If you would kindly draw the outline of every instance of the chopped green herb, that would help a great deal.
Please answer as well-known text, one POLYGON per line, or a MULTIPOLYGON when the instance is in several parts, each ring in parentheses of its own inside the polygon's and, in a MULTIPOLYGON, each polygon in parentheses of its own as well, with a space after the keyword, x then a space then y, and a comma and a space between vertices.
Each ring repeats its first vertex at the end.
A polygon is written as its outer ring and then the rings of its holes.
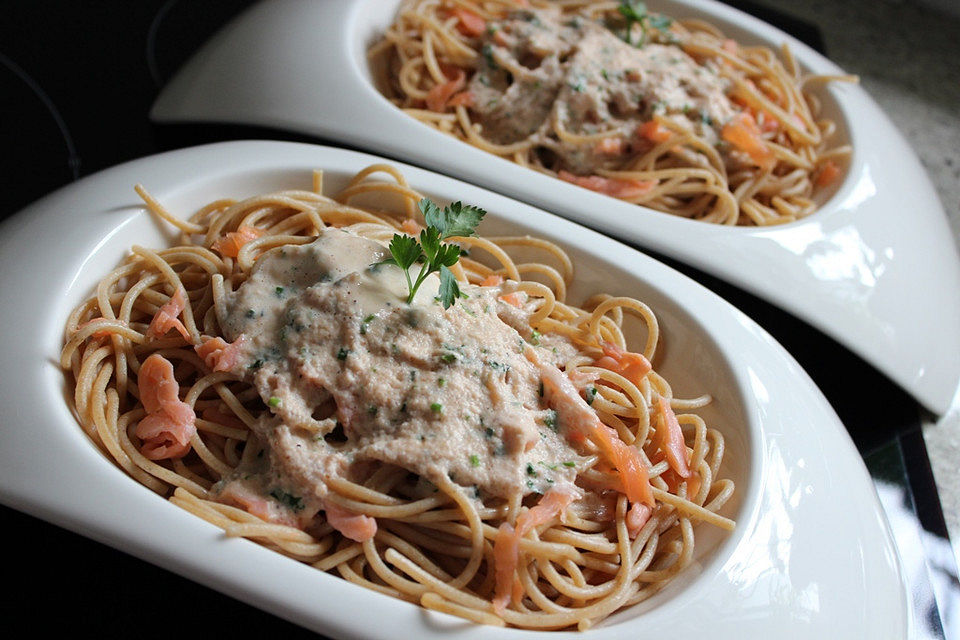
POLYGON ((255 317, 256 313, 253 309, 248 309, 245 314, 247 318, 251 318, 255 317))
POLYGON ((278 286, 275 289, 275 294, 278 298, 283 296, 284 291, 284 287, 278 286))
POLYGON ((493 48, 489 43, 483 45, 481 52, 488 66, 492 69, 499 69, 498 65, 495 60, 493 48))
POLYGON ((248 368, 251 370, 256 370, 260 369, 263 365, 264 363, 262 359, 256 359, 248 368))
POLYGON ((372 405, 368 407, 367 412, 370 416, 376 415, 378 411, 378 407, 374 405, 372 405))
POLYGON ((430 406, 431 411, 438 413, 442 412, 443 407, 442 404, 438 403, 432 403, 430 406))
POLYGON ((275 407, 279 406, 281 402, 280 398, 275 396, 271 396, 268 401, 268 405, 271 407, 275 407))
POLYGON ((364 318, 361 322, 359 331, 361 335, 365 335, 367 332, 368 326, 371 321, 375 319, 376 316, 371 314, 364 318))
POLYGON ((294 511, 298 512, 304 509, 303 501, 301 497, 295 496, 279 489, 273 489, 269 495, 285 506, 286 506, 294 511))
POLYGON ((576 465, 576 463, 572 461, 564 461, 562 464, 567 467, 575 467, 576 465))
POLYGON ((527 474, 533 477, 537 477, 538 475, 537 471, 535 469, 531 463, 527 463, 526 468, 526 470, 527 474))
POLYGON ((480 466, 480 461, 479 456, 475 454, 471 454, 469 457, 470 464, 474 467, 476 467, 480 466))
POLYGON ((598 392, 597 388, 591 385, 586 391, 586 401, 588 405, 592 405, 592 404, 595 399, 598 392))
POLYGON ((448 363, 456 362, 457 358, 456 354, 450 353, 445 353, 440 358, 444 363, 448 363))
POLYGON ((350 350, 342 347, 337 351, 337 359, 341 361, 346 359, 351 352, 350 350))
POLYGON ((438 379, 437 384, 440 388, 441 387, 445 386, 446 382, 446 380, 442 377, 438 379))
POLYGON ((543 335, 538 331, 533 329, 530 339, 530 343, 536 346, 540 345, 540 339, 543 335))
POLYGON ((544 419, 544 424, 548 427, 554 431, 558 431, 557 418, 557 412, 553 409, 549 410, 547 415, 544 419))

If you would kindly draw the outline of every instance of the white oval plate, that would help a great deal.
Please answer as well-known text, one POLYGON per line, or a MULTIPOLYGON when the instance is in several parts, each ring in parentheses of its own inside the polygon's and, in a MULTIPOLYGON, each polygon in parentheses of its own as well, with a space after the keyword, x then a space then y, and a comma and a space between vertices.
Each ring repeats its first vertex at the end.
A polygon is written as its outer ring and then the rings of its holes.
MULTIPOLYGON (((150 116, 157 121, 225 122, 272 127, 331 139, 411 162, 491 188, 683 262, 728 281, 800 317, 858 354, 936 413, 945 412, 960 380, 960 358, 943 356, 960 352, 960 262, 942 207, 915 154, 866 92, 858 86, 835 83, 824 92, 825 112, 839 123, 838 139, 849 138, 855 151, 844 181, 816 215, 775 228, 725 228, 657 212, 596 194, 498 158, 435 130, 400 112, 374 88, 365 50, 393 19, 398 0, 275 0, 254 6, 219 32, 174 77, 155 102, 150 116)), ((707 18, 740 42, 778 47, 786 41, 805 70, 824 74, 842 73, 836 65, 794 38, 746 14, 711 0, 651 0, 649 6, 670 16, 707 18)))
MULTIPOLYGON (((665 635, 678 640, 700 638, 707 627, 715 640, 766 637, 904 638, 909 620, 905 588, 889 530, 866 469, 836 415, 798 364, 762 329, 723 300, 681 274, 613 240, 555 216, 488 191, 420 169, 398 164, 412 186, 441 202, 461 199, 489 210, 480 233, 530 233, 553 240, 569 251, 578 271, 569 298, 576 303, 598 290, 645 299, 659 317, 663 340, 656 364, 680 396, 710 391, 715 400, 702 415, 726 434, 727 450, 722 474, 738 483, 736 498, 723 511, 739 523, 731 535, 698 526, 697 562, 652 600, 617 614, 589 633, 592 639, 665 635)), ((455 630, 462 638, 584 637, 574 633, 535 633, 475 626, 356 586, 241 539, 226 539, 219 529, 187 513, 135 482, 106 459, 81 431, 68 405, 65 377, 57 362, 69 309, 90 294, 97 280, 128 253, 130 245, 165 246, 170 240, 134 195, 132 186, 140 181, 172 211, 184 217, 205 203, 223 197, 243 197, 280 188, 309 188, 311 170, 323 167, 328 190, 379 158, 344 150, 301 144, 259 141, 222 143, 167 153, 127 163, 72 184, 30 206, 0 227, 0 327, 0 348, 16 371, 0 380, 0 501, 108 544, 304 626, 337 638, 440 638, 455 630)))

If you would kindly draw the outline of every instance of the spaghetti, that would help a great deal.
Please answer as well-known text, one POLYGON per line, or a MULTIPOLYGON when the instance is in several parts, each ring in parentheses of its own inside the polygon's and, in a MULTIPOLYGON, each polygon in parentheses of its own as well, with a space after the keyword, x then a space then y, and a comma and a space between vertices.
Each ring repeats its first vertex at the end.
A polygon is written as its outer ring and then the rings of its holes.
POLYGON ((368 263, 392 236, 422 230, 417 193, 393 167, 376 164, 359 173, 335 199, 322 195, 319 171, 313 188, 210 203, 187 220, 178 219, 138 186, 149 211, 181 230, 178 246, 155 251, 138 246, 69 316, 61 362, 72 381, 74 408, 85 433, 129 475, 175 504, 236 535, 385 594, 481 623, 541 629, 588 628, 610 614, 650 597, 692 562, 696 522, 731 530, 734 522, 717 513, 735 491, 732 481, 720 478, 724 437, 691 411, 708 403, 710 396, 681 400, 652 367, 660 332, 650 308, 633 298, 595 295, 578 308, 565 300, 574 267, 559 246, 532 237, 454 238, 466 253, 452 269, 467 297, 445 310, 427 293, 408 304, 389 292, 376 300, 376 312, 361 318, 366 293, 388 289, 399 268, 368 263), (352 387, 336 385, 365 372, 371 377, 352 387), (640 352, 627 351, 627 342, 645 334, 640 352), (441 345, 441 351, 410 352, 411 345, 441 345), (383 380, 395 385, 371 401, 383 380), (449 345, 448 323, 462 338, 449 345), (363 269, 344 267, 351 255, 363 269), (349 340, 337 350, 329 340, 349 340), (520 262, 510 256, 539 256, 520 262), (634 317, 644 329, 631 330, 634 317))
POLYGON ((830 146, 836 123, 819 117, 820 104, 809 88, 833 80, 856 81, 854 76, 804 75, 785 44, 779 57, 767 47, 740 45, 703 20, 677 20, 646 12, 644 3, 576 0, 405 0, 382 40, 369 49, 369 59, 382 69, 381 90, 406 113, 427 124, 490 153, 591 190, 678 216, 728 225, 772 225, 804 218, 817 208, 816 195, 840 178, 852 152, 848 146, 830 146))

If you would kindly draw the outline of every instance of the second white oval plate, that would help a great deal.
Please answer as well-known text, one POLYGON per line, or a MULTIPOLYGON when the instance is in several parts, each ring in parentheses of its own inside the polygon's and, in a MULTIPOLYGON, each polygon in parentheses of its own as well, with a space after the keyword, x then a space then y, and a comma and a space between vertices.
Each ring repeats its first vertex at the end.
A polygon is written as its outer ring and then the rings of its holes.
MULTIPOLYGON (((834 412, 803 370, 766 332, 733 307, 683 275, 611 239, 514 200, 424 170, 397 164, 412 186, 439 202, 462 200, 489 210, 480 233, 533 234, 553 241, 568 250, 577 270, 569 298, 575 303, 598 291, 635 296, 647 302, 659 317, 663 337, 657 366, 681 396, 709 391, 715 398, 703 417, 726 434, 727 450, 722 474, 738 483, 736 498, 722 511, 737 520, 736 531, 726 536, 699 526, 696 563, 653 599, 619 613, 589 632, 590 638, 653 637, 695 640, 708 628, 714 640, 738 640, 745 637, 904 639, 909 619, 905 589, 891 535, 865 467, 834 412)), ((327 147, 277 142, 230 142, 177 151, 130 162, 77 182, 37 202, 0 226, 0 319, 0 348, 14 373, 0 377, 0 501, 110 545, 319 632, 339 638, 446 638, 453 631, 463 638, 584 638, 576 632, 533 632, 476 626, 359 587, 241 539, 229 539, 217 528, 176 507, 127 476, 101 454, 78 426, 66 399, 70 395, 58 361, 66 315, 129 250, 130 245, 163 246, 170 242, 169 230, 161 229, 134 195, 133 184, 142 183, 169 209, 184 217, 209 201, 288 188, 310 188, 312 169, 324 168, 327 188, 342 185, 351 175, 382 158, 327 147)))
MULTIPOLYGON (((728 228, 679 218, 596 194, 498 158, 420 123, 397 109, 374 88, 365 52, 392 20, 399 0, 274 0, 258 4, 234 20, 197 52, 158 97, 151 114, 156 121, 212 121, 266 126, 324 137, 403 159, 486 186, 686 263, 728 281, 800 317, 858 354, 936 413, 945 412, 960 381, 960 358, 943 356, 960 352, 960 262, 942 207, 913 151, 866 92, 859 86, 833 82, 821 95, 827 114, 839 123, 840 139, 848 138, 855 151, 844 182, 818 212, 798 222, 771 228, 728 228)), ((787 42, 802 67, 812 73, 842 74, 836 65, 794 38, 742 12, 710 0, 650 0, 651 8, 676 17, 699 17, 711 21, 740 42, 777 48, 787 42)))

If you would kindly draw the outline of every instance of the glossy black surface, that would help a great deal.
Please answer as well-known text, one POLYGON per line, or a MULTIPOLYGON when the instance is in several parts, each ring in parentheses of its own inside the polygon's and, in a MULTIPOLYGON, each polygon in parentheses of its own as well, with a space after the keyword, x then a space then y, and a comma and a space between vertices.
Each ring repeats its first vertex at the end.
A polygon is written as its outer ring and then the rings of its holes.
MULTIPOLYGON (((121 162, 165 150, 221 140, 259 138, 318 142, 295 134, 244 127, 214 126, 153 127, 148 121, 148 109, 165 81, 215 31, 250 2, 238 0, 207 2, 167 0, 32 3, 26 0, 0 4, 0 164, 7 188, 0 190, 0 217, 5 217, 56 188, 121 162)), ((872 368, 826 336, 768 304, 705 274, 668 261, 730 301, 767 329, 798 359, 832 404, 846 426, 869 468, 892 525, 909 584, 916 620, 913 638, 943 638, 941 610, 960 603, 946 529, 924 445, 916 402, 872 368)), ((144 562, 11 509, 0 507, 0 523, 15 534, 23 564, 7 574, 12 590, 5 598, 4 609, 13 613, 43 609, 44 614, 31 613, 31 631, 150 638, 184 635, 191 637, 251 637, 270 632, 286 638, 314 637, 303 629, 144 562)), ((729 2, 823 50, 817 28, 752 3, 729 2)))

